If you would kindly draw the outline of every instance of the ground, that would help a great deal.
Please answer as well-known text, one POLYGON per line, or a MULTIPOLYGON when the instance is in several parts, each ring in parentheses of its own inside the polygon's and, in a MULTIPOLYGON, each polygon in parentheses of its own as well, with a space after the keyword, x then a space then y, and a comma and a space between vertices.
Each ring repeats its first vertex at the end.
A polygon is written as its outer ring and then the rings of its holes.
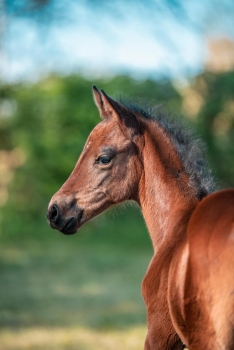
MULTIPOLYGON (((41 239, 37 237, 27 237, 8 239, 3 239, 0 250, 0 341, 2 350, 51 350, 69 350, 76 349, 81 350, 142 349, 146 332, 146 321, 145 308, 141 295, 141 283, 152 253, 150 242, 139 245, 141 238, 134 239, 135 224, 129 228, 128 237, 124 237, 124 232, 120 232, 120 240, 117 236, 115 231, 102 234, 102 228, 106 231, 106 223, 94 224, 92 233, 83 233, 70 237, 64 236, 46 227, 41 239), (43 238, 44 233, 51 235, 49 239, 43 238)), ((112 220, 112 224, 118 229, 117 225, 112 220)))

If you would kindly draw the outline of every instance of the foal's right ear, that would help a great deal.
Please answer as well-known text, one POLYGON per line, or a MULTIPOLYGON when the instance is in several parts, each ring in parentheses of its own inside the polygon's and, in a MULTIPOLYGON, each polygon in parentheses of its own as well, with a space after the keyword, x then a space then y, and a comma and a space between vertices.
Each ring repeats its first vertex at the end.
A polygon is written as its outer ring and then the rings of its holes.
POLYGON ((92 86, 93 90, 93 95, 94 101, 99 111, 101 116, 104 117, 104 109, 101 93, 97 88, 95 85, 92 86))

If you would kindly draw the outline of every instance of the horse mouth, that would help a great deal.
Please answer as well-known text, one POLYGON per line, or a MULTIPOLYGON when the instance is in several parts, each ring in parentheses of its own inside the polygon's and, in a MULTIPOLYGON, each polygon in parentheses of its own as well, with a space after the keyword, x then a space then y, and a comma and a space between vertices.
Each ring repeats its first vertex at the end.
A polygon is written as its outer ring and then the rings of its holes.
POLYGON ((83 211, 80 211, 78 217, 73 217, 68 220, 65 224, 60 231, 64 234, 67 235, 71 235, 76 233, 78 229, 81 225, 81 223, 80 222, 82 217, 83 211))
POLYGON ((72 217, 72 218, 68 220, 61 230, 61 232, 65 234, 65 235, 74 234, 77 230, 77 222, 75 217, 72 217))

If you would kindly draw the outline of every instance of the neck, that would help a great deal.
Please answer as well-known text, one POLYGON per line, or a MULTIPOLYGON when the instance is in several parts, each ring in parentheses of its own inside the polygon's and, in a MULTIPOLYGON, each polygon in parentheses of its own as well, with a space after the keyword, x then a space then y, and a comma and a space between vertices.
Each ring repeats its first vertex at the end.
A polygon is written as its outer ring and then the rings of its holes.
POLYGON ((167 247, 169 241, 170 245, 177 244, 177 241, 186 238, 186 228, 190 215, 196 204, 197 200, 194 189, 189 186, 189 180, 187 175, 184 171, 180 160, 171 141, 162 128, 156 125, 152 125, 151 132, 149 130, 145 132, 145 144, 143 154, 144 171, 140 181, 139 192, 139 202, 147 226, 151 237, 155 253, 164 243, 167 247))

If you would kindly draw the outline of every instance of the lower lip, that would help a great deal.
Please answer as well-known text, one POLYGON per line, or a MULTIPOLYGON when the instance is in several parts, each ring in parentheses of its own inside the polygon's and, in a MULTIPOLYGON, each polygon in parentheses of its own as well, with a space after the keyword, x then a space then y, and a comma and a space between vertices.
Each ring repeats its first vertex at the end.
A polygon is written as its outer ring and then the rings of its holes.
POLYGON ((77 229, 77 227, 76 222, 77 224, 76 218, 72 217, 69 221, 61 231, 63 233, 66 235, 70 235, 76 233, 77 229))

